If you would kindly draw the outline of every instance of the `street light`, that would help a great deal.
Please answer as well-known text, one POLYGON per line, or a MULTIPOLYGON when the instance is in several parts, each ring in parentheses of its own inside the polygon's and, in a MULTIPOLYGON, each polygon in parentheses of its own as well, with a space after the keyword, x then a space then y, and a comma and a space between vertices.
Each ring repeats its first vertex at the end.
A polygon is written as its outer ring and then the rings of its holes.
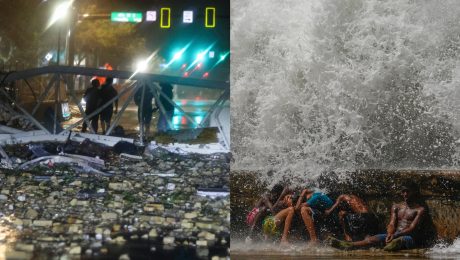
MULTIPOLYGON (((72 5, 74 0, 70 0, 62 2, 60 4, 56 6, 47 27, 48 28, 50 27, 59 20, 67 16, 69 10, 72 5)), ((61 29, 62 28, 58 27, 58 36, 57 61, 57 65, 59 65, 60 61, 60 49, 61 33, 61 29)))

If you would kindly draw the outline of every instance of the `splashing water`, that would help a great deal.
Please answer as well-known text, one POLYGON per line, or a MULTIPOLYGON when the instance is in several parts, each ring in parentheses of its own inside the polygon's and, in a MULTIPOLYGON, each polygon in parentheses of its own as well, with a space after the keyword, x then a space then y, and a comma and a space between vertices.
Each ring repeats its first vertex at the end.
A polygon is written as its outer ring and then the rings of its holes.
POLYGON ((280 2, 276 0, 257 1, 235 0, 232 4, 232 75, 232 115, 232 148, 235 160, 231 169, 257 170, 265 172, 274 171, 279 173, 265 180, 272 184, 288 177, 303 181, 316 178, 321 172, 376 168, 392 169, 411 168, 458 168, 460 140, 460 42, 460 6, 456 0, 389 1, 371 0, 329 0, 321 1, 289 0, 280 2))
POLYGON ((458 259, 460 255, 460 238, 458 238, 451 244, 439 243, 432 248, 426 253, 430 258, 439 259, 458 259))

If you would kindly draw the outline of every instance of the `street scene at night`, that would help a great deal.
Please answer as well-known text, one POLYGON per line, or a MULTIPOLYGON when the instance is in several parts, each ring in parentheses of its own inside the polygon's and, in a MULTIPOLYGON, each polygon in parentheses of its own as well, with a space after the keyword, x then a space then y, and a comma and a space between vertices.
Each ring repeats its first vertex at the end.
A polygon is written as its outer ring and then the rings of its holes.
POLYGON ((0 259, 225 259, 229 258, 230 232, 229 166, 230 162, 230 1, 148 0, 0 0, 0 259))

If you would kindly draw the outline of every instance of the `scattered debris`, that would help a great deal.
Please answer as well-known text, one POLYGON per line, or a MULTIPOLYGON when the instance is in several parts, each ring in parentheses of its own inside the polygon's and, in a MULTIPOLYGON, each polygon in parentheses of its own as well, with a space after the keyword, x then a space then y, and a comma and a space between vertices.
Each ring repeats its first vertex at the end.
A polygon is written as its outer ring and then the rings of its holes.
POLYGON ((76 171, 86 173, 90 173, 97 174, 101 176, 105 176, 108 177, 113 175, 111 174, 102 172, 102 171, 95 169, 91 166, 90 166, 88 162, 80 158, 73 158, 65 156, 59 155, 54 155, 50 156, 45 156, 34 159, 23 164, 17 168, 21 170, 26 170, 32 167, 36 167, 36 165, 47 166, 48 168, 52 168, 58 165, 62 165, 63 164, 72 166, 76 171))
POLYGON ((48 135, 41 131, 0 134, 0 150, 3 145, 2 162, 6 158, 10 158, 11 170, 0 171, 1 200, 0 211, 5 221, 2 225, 10 229, 12 235, 4 238, 4 242, 12 245, 17 251, 35 255, 45 251, 48 257, 55 256, 71 258, 79 255, 88 258, 119 258, 114 247, 128 247, 134 244, 144 244, 148 251, 154 254, 177 247, 186 247, 197 251, 197 240, 201 251, 210 248, 222 256, 228 256, 230 206, 228 194, 222 196, 222 190, 205 190, 197 187, 225 187, 229 182, 229 151, 215 146, 212 153, 206 152, 215 145, 149 145, 145 148, 135 146, 132 139, 66 132, 58 135, 48 135))
POLYGON ((142 160, 144 159, 140 156, 133 155, 124 153, 121 153, 120 156, 120 158, 124 158, 136 160, 142 160))

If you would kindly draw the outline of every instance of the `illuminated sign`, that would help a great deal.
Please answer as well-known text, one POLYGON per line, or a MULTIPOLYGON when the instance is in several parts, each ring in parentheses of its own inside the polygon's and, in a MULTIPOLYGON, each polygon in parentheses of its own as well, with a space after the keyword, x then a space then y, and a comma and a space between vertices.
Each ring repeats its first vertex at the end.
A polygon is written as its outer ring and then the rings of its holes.
POLYGON ((156 11, 147 11, 146 14, 146 21, 156 21, 157 19, 157 15, 156 11))
POLYGON ((161 8, 160 11, 160 27, 163 28, 170 28, 171 8, 161 8))
POLYGON ((183 22, 186 23, 193 23, 193 11, 184 11, 183 14, 183 22))
POLYGON ((216 9, 213 7, 207 7, 205 10, 205 27, 209 28, 213 28, 215 27, 216 9))
POLYGON ((111 21, 114 22, 131 22, 138 23, 142 22, 142 13, 137 13, 119 12, 112 12, 111 15, 111 21))

